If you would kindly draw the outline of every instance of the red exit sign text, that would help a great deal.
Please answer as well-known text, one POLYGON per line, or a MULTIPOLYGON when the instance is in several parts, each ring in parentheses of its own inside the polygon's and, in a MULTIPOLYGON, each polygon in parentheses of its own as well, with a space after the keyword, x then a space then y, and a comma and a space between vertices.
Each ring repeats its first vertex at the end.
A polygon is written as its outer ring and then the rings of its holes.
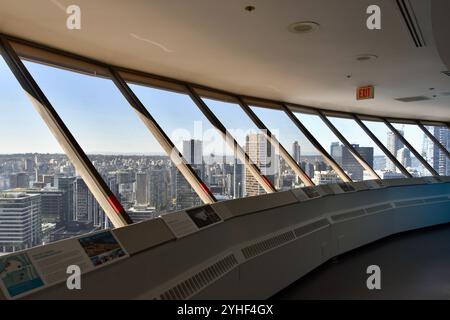
POLYGON ((357 100, 374 99, 374 87, 372 86, 366 86, 364 87, 359 87, 357 90, 357 100))

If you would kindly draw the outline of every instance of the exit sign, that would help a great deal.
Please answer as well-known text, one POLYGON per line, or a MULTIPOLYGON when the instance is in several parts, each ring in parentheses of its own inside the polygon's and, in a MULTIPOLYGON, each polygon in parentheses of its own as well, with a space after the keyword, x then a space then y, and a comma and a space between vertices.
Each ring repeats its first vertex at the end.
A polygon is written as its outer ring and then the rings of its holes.
POLYGON ((363 87, 359 87, 357 90, 357 100, 374 99, 374 86, 367 86, 363 87))

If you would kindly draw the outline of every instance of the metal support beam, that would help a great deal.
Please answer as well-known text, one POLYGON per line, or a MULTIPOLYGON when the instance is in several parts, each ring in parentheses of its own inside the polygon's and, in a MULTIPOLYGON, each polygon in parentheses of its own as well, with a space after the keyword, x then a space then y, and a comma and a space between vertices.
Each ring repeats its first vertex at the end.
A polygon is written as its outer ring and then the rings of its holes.
POLYGON ((400 170, 402 174, 409 178, 413 177, 411 174, 385 146, 361 120, 357 115, 353 115, 355 121, 383 152, 396 167, 400 170))
POLYGON ((293 170, 306 186, 314 186, 315 184, 311 179, 304 171, 284 147, 273 135, 268 128, 259 118, 247 104, 239 97, 235 97, 241 107, 244 111, 261 131, 265 136, 268 141, 277 148, 280 155, 293 170))
POLYGON ((384 122, 387 126, 396 136, 414 155, 430 173, 434 176, 439 176, 439 175, 433 167, 421 156, 419 152, 416 151, 413 147, 399 132, 390 122, 385 119, 383 119, 384 122))
POLYGON ((440 149, 450 160, 450 153, 444 145, 442 145, 440 141, 432 134, 431 133, 420 121, 416 121, 417 124, 422 130, 429 139, 440 148, 440 149))
POLYGON ((170 139, 145 107, 118 72, 114 68, 109 68, 113 81, 124 96, 137 113, 140 118, 147 128, 155 137, 177 168, 205 204, 210 204, 218 202, 210 190, 184 158, 170 139))
POLYGON ((369 172, 373 179, 381 180, 379 176, 375 171, 368 163, 359 153, 340 132, 323 113, 322 111, 318 111, 318 114, 321 119, 336 136, 344 145, 349 151, 352 155, 364 169, 365 170, 369 172))
POLYGON ((351 179, 339 165, 322 146, 316 139, 285 104, 281 104, 282 109, 288 116, 291 120, 299 129, 312 144, 325 160, 339 176, 344 182, 352 182, 351 179))
POLYGON ((108 187, 87 156, 79 145, 42 91, 8 41, 2 36, 0 36, 0 50, 4 59, 36 109, 57 140, 71 162, 86 184, 93 195, 115 227, 122 227, 132 223, 132 221, 117 199, 108 187))
POLYGON ((226 128, 214 114, 198 94, 192 86, 186 85, 187 92, 191 98, 205 116, 217 130, 219 133, 229 146, 235 153, 238 159, 244 164, 246 168, 253 176, 263 188, 267 193, 275 193, 276 189, 267 177, 263 175, 261 171, 256 164, 252 161, 248 155, 244 150, 237 142, 228 132, 226 128))

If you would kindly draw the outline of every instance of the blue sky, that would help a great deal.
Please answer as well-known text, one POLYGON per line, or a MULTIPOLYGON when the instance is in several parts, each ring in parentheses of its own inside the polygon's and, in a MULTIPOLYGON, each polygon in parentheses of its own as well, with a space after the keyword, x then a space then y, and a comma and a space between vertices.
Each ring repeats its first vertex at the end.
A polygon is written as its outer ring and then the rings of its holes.
MULTIPOLYGON (((25 61, 27 67, 58 113, 82 147, 87 153, 154 154, 163 154, 163 150, 115 86, 110 80, 84 75, 25 61)), ((0 153, 22 153, 26 152, 57 153, 62 152, 58 144, 25 95, 4 61, 0 58, 0 99, 2 119, 0 153)), ((182 141, 191 138, 204 140, 204 154, 231 154, 216 131, 188 96, 136 85, 130 85, 137 95, 180 150, 182 152, 182 141)), ((290 152, 294 141, 299 141, 302 147, 302 153, 306 155, 317 154, 312 146, 282 111, 252 107, 255 112, 290 152)), ((234 104, 205 99, 211 109, 242 146, 249 131, 257 131, 256 127, 239 106, 234 104)), ((367 135, 352 120, 330 119, 351 143, 358 143, 362 146, 371 146, 375 147, 375 154, 381 154, 367 135)), ((297 114, 306 127, 312 132, 327 151, 331 143, 338 140, 319 118, 315 116, 297 114)), ((421 146, 422 136, 419 128, 412 128, 406 131, 406 137, 411 139, 421 146)), ((374 124, 376 135, 385 143, 387 129, 374 124)))

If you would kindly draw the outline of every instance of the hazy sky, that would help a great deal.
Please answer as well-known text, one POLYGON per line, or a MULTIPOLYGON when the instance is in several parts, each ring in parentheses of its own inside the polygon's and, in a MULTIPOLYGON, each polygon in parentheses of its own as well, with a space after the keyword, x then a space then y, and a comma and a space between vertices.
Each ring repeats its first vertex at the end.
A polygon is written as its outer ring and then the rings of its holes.
MULTIPOLYGON (((115 86, 112 81, 79 74, 37 64, 26 61, 26 65, 58 113, 86 153, 163 154, 162 149, 115 86)), ((56 153, 62 152, 56 141, 24 93, 4 61, 0 58, 0 104, 2 119, 0 130, 0 153, 23 153, 27 152, 56 153)), ((220 136, 188 96, 150 88, 132 85, 132 88, 153 116, 181 151, 182 141, 191 138, 204 140, 204 155, 230 153, 228 147, 224 144, 220 136)), ((279 111, 253 107, 253 109, 290 153, 293 141, 299 141, 304 155, 316 154, 315 149, 283 112, 279 111)), ((242 146, 248 133, 257 131, 256 127, 238 105, 210 100, 205 100, 216 115, 242 146)), ((351 143, 375 147, 375 154, 381 154, 376 146, 353 121, 338 119, 331 120, 351 143)), ((299 118, 328 151, 331 142, 339 141, 318 117, 300 114, 299 118)), ((423 135, 418 127, 406 130, 405 135, 421 150, 423 135)), ((374 126, 376 135, 385 143, 387 128, 382 125, 374 126)))

